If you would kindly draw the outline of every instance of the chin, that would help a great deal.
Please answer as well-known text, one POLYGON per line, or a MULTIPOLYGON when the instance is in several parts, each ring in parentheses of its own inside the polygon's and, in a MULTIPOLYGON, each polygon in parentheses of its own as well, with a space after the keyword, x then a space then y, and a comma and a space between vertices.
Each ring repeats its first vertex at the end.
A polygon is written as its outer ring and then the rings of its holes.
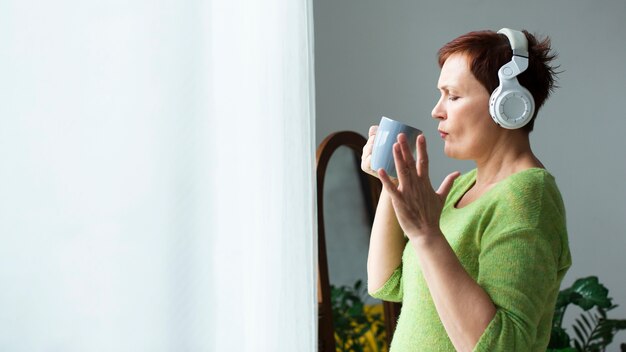
POLYGON ((457 159, 456 155, 456 151, 452 148, 448 146, 448 143, 446 143, 444 147, 444 152, 446 156, 450 158, 457 159))
POLYGON ((468 160, 472 158, 466 153, 465 153, 457 148, 453 148, 447 145, 444 148, 444 152, 446 156, 453 159, 462 160, 468 160))

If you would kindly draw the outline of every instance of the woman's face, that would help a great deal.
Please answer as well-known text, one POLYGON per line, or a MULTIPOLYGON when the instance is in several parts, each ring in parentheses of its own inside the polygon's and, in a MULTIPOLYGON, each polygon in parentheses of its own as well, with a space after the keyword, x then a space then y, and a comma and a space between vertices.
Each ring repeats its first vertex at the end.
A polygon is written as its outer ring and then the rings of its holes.
POLYGON ((447 59, 442 68, 437 86, 441 93, 441 97, 432 111, 432 116, 439 121, 438 129, 445 142, 444 150, 447 156, 457 159, 479 160, 487 157, 492 150, 502 129, 494 123, 489 114, 488 106, 490 94, 473 75, 469 68, 469 63, 466 56, 461 54, 454 54, 447 59))

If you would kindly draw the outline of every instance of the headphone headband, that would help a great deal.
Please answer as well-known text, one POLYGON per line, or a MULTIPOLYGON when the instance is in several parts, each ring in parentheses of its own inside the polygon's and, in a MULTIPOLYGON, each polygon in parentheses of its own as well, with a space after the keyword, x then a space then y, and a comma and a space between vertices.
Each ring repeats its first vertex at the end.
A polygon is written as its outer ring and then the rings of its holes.
POLYGON ((500 34, 504 34, 508 39, 510 43, 514 56, 520 56, 528 58, 528 44, 527 39, 523 32, 506 28, 502 28, 496 33, 500 34))

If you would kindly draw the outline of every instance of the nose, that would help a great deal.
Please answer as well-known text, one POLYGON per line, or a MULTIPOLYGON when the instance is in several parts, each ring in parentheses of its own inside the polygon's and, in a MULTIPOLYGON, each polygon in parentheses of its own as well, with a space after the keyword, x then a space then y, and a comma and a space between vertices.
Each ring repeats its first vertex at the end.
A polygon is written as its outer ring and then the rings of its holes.
POLYGON ((447 118, 446 112, 444 104, 444 99, 443 95, 442 95, 435 106, 434 107, 431 113, 432 117, 437 120, 442 120, 447 118))

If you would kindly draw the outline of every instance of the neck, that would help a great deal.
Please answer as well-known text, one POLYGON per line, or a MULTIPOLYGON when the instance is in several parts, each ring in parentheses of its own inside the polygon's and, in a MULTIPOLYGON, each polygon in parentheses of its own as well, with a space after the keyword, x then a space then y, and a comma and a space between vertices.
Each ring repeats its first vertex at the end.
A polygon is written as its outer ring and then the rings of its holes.
POLYGON ((488 187, 517 172, 534 167, 543 167, 540 161, 536 158, 531 149, 528 134, 522 131, 516 130, 511 131, 504 131, 488 154, 479 159, 475 160, 477 167, 476 186, 480 188, 483 187, 488 187))

